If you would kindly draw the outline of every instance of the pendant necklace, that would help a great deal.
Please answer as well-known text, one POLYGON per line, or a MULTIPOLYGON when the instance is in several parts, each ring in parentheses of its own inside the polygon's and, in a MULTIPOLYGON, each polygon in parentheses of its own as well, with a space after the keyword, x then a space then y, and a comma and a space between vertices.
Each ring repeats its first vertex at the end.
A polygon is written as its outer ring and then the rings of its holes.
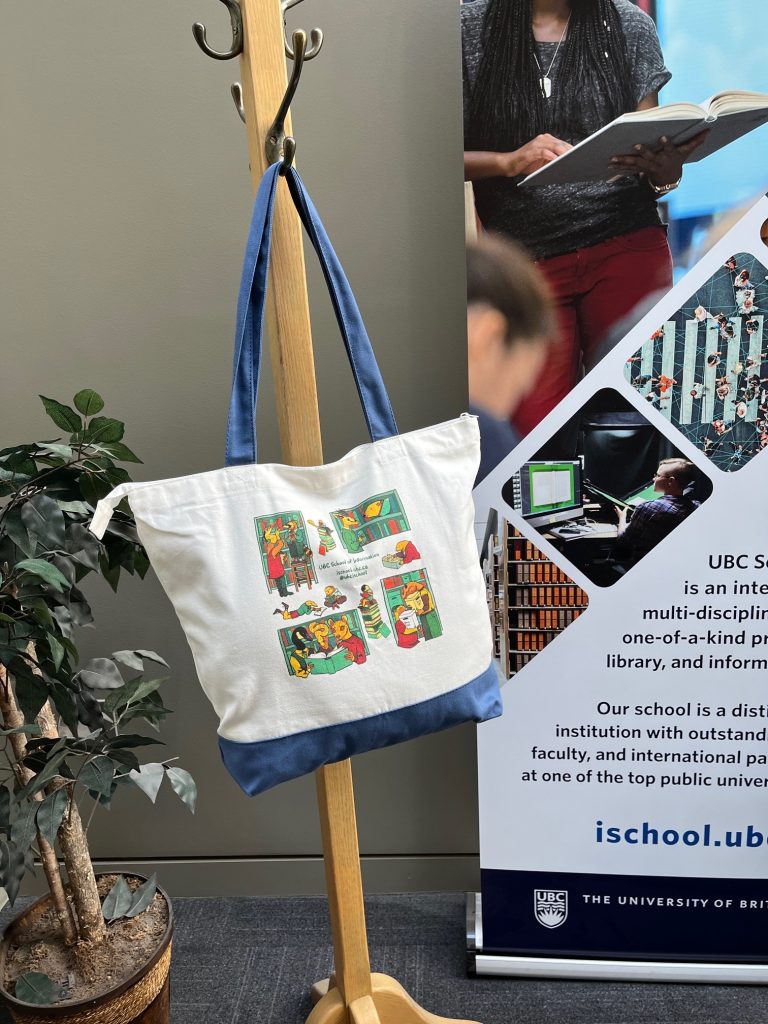
POLYGON ((542 90, 545 98, 550 99, 552 92, 552 82, 551 73, 560 48, 565 38, 570 20, 570 14, 558 43, 548 70, 545 74, 537 55, 534 42, 534 56, 540 72, 540 78, 542 90))

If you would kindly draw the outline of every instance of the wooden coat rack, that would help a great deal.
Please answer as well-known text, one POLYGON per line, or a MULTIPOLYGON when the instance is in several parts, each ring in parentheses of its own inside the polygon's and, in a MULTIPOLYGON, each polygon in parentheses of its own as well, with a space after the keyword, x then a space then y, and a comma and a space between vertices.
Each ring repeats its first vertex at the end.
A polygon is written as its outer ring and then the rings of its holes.
MULTIPOLYGON (((436 1016, 419 1007, 395 979, 370 971, 351 767, 350 760, 319 768, 316 777, 334 956, 333 978, 316 984, 311 992, 315 1005, 306 1024, 450 1024, 447 1018, 436 1016)), ((207 42, 205 26, 196 23, 193 30, 199 46, 210 56, 224 61, 240 55, 242 87, 233 86, 233 94, 246 125, 249 156, 254 192, 268 164, 283 156, 290 163, 294 149, 288 107, 304 61, 316 56, 322 43, 322 32, 313 28, 308 52, 306 34, 294 33, 292 47, 285 42, 284 14, 301 0, 222 0, 231 15, 233 39, 229 51, 214 51, 207 42), (296 62, 289 87, 286 72, 285 54, 296 62)), ((286 464, 319 466, 323 460, 301 226, 300 221, 284 189, 279 189, 276 202, 267 306, 267 320, 282 453, 286 464)), ((468 1021, 456 1021, 452 1024, 474 1024, 468 1021)))

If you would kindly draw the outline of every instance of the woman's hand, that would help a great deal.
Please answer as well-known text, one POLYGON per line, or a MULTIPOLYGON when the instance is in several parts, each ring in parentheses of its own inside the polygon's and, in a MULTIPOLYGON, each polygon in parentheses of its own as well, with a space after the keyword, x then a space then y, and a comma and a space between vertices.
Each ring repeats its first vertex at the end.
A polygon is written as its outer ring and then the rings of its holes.
POLYGON ((571 145, 549 134, 543 134, 538 136, 518 149, 507 153, 499 154, 503 175, 513 177, 523 174, 530 174, 539 169, 573 148, 571 145))
POLYGON ((476 181, 500 177, 514 177, 529 174, 549 163, 557 157, 571 149, 571 145, 548 134, 542 134, 516 150, 507 152, 489 151, 464 151, 464 170, 465 180, 476 181))
POLYGON ((671 142, 666 136, 662 136, 659 141, 661 148, 655 152, 647 147, 640 145, 636 146, 633 154, 615 156, 610 160, 611 167, 628 174, 644 174, 653 185, 662 186, 675 184, 681 178, 683 165, 687 159, 705 140, 710 132, 707 128, 688 142, 678 146, 671 142))

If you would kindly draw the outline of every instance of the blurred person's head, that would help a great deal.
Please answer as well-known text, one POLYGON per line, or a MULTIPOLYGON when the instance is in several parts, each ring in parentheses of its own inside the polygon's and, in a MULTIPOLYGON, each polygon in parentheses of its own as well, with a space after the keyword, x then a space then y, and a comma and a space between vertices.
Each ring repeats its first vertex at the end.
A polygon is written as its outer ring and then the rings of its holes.
POLYGON ((522 247, 505 239, 485 235, 467 247, 469 382, 470 404, 499 419, 507 419, 530 391, 545 362, 549 342, 555 326, 554 301, 545 279, 522 247))

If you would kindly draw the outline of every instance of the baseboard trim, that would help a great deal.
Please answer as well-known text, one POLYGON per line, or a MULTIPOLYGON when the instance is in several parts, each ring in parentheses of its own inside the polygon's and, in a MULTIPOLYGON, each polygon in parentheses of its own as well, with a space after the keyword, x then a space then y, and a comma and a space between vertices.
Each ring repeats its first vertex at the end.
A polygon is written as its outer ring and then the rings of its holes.
MULTIPOLYGON (((96 871, 137 872, 146 876, 156 872, 159 881, 171 896, 289 896, 324 895, 326 891, 323 861, 321 857, 285 858, 138 859, 121 861, 94 860, 96 871)), ((427 856, 365 856, 361 858, 364 888, 367 895, 397 892, 458 891, 476 891, 479 886, 479 857, 464 855, 427 856)), ((23 891, 25 895, 39 895, 46 890, 43 873, 37 870, 37 878, 27 877, 23 891)))

